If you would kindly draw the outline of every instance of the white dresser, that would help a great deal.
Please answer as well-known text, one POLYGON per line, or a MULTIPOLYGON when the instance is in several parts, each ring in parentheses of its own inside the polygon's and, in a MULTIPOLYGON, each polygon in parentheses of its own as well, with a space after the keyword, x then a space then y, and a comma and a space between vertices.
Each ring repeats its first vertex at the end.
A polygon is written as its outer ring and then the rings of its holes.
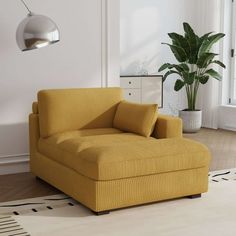
POLYGON ((121 79, 121 88, 123 88, 125 101, 126 100, 132 102, 146 104, 154 104, 152 103, 158 104, 159 107, 162 107, 163 103, 163 81, 162 83, 163 77, 161 76, 156 75, 154 76, 123 76, 119 79, 121 79))

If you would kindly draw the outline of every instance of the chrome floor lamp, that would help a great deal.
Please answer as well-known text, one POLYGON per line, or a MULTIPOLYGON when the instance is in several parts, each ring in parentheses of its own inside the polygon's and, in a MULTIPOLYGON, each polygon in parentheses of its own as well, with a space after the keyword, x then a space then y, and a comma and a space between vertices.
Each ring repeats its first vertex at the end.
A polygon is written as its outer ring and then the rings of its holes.
POLYGON ((16 40, 19 47, 22 51, 26 51, 43 47, 56 43, 60 41, 60 34, 57 26, 49 17, 32 13, 32 12, 27 5, 24 0, 20 0, 28 11, 28 15, 27 16, 19 25, 16 32, 16 40))

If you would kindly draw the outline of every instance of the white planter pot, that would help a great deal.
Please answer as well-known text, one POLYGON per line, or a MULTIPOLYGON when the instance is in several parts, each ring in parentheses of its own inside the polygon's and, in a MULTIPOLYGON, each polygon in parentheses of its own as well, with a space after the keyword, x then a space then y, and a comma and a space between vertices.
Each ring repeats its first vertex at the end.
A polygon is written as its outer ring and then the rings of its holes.
POLYGON ((200 111, 179 111, 179 117, 182 119, 183 123, 183 132, 186 133, 195 133, 200 130, 202 123, 202 111, 198 110, 200 111))

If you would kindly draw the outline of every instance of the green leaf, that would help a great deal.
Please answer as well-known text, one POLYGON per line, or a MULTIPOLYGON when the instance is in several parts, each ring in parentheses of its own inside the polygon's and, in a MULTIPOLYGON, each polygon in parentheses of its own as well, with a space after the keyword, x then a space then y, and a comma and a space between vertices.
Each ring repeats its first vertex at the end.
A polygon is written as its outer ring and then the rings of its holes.
POLYGON ((210 35, 214 32, 210 32, 203 35, 203 36, 199 38, 198 45, 198 53, 199 51, 199 50, 202 45, 203 41, 207 39, 209 36, 210 35))
POLYGON ((210 32, 205 34, 201 37, 200 38, 199 42, 201 43, 210 36, 213 32, 210 32))
POLYGON ((184 22, 183 24, 184 30, 186 35, 184 35, 188 37, 187 38, 195 37, 196 35, 194 31, 188 23, 184 22))
POLYGON ((184 50, 180 47, 166 43, 161 43, 167 45, 171 48, 171 49, 176 59, 180 62, 185 62, 187 60, 187 56, 184 50))
POLYGON ((185 84, 183 81, 178 79, 175 84, 174 90, 177 91, 181 90, 184 86, 185 84))
POLYGON ((169 70, 171 71, 166 72, 164 76, 163 77, 163 83, 169 75, 173 74, 177 74, 181 76, 179 72, 173 70, 169 70))
POLYGON ((189 85, 193 84, 195 77, 196 72, 189 73, 183 72, 183 74, 184 82, 189 85))
POLYGON ((189 68, 187 64, 183 63, 178 66, 183 69, 183 71, 189 72, 190 69, 189 68))
POLYGON ((172 39, 173 45, 175 45, 182 48, 185 52, 188 57, 190 53, 190 46, 188 40, 183 36, 179 34, 175 33, 170 33, 168 34, 171 39, 172 39))
POLYGON ((197 62, 198 63, 196 63, 199 68, 206 68, 210 63, 216 55, 217 55, 219 54, 211 53, 205 53, 201 55, 197 62))
POLYGON ((173 68, 177 70, 177 71, 181 73, 185 71, 186 72, 190 71, 189 70, 189 67, 185 64, 184 63, 177 65, 178 64, 173 64, 168 67, 168 69, 173 69, 173 68))
POLYGON ((159 68, 158 72, 160 72, 168 68, 171 64, 170 63, 166 63, 164 64, 159 68))
POLYGON ((200 47, 198 54, 198 58, 199 57, 204 53, 209 52, 213 45, 218 41, 225 36, 225 34, 219 33, 214 35, 213 35, 204 39, 201 46, 200 47))
POLYGON ((218 80, 221 80, 222 78, 222 76, 217 72, 213 69, 210 69, 206 71, 205 74, 207 74, 214 78, 218 80))
POLYGON ((224 68, 226 68, 226 66, 220 61, 216 60, 211 62, 213 64, 217 64, 224 68))
POLYGON ((209 76, 202 76, 198 77, 198 78, 201 84, 206 84, 208 82, 209 78, 209 76))
POLYGON ((194 31, 189 24, 185 22, 186 23, 183 23, 185 33, 185 37, 187 40, 190 46, 189 63, 191 64, 195 64, 197 60, 198 48, 198 42, 199 38, 198 37, 195 33, 194 31))

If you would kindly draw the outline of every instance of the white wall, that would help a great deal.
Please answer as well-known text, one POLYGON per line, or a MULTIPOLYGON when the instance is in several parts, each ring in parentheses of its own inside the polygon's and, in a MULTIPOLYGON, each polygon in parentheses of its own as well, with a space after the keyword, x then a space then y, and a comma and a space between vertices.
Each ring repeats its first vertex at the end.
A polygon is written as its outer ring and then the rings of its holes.
POLYGON ((236 131, 236 108, 235 106, 225 105, 224 106, 220 106, 219 111, 219 128, 229 130, 236 131))
POLYGON ((0 124, 0 165, 12 162, 26 160, 28 151, 28 115, 31 110, 31 104, 36 98, 37 91, 41 89, 55 88, 119 86, 119 2, 114 0, 81 0, 59 1, 54 0, 28 1, 28 4, 33 12, 51 17, 57 24, 60 30, 61 36, 61 42, 39 50, 35 50, 22 53, 17 47, 15 40, 15 34, 17 26, 27 13, 20 1, 14 1, 13 5, 11 1, 1 1, 0 16, 0 124), (15 158, 18 154, 23 157, 15 158))

